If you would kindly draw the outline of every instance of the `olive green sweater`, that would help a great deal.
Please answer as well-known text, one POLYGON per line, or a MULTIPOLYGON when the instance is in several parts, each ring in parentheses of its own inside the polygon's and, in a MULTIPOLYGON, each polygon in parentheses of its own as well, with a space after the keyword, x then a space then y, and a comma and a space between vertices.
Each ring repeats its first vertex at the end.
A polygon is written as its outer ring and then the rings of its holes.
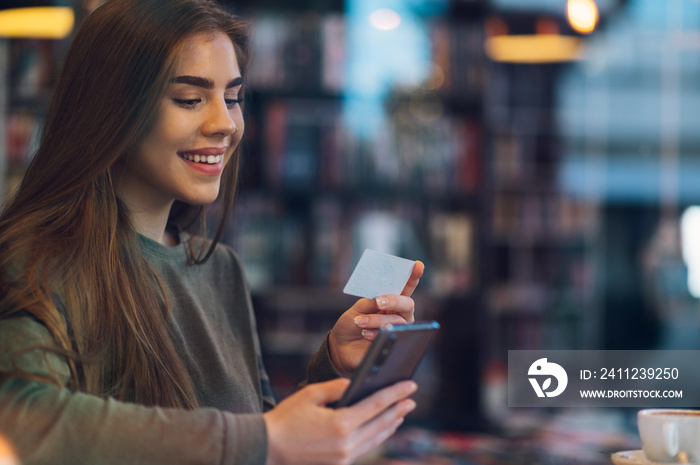
MULTIPOLYGON (((22 379, 0 379, 0 430, 14 445, 24 465, 43 464, 59 465, 154 464, 264 464, 267 456, 267 435, 262 413, 275 405, 263 365, 249 292, 240 262, 230 248, 220 244, 211 258, 204 265, 188 266, 185 252, 186 240, 176 247, 168 247, 141 236, 142 254, 156 271, 165 285, 171 310, 171 333, 176 347, 191 375, 202 408, 191 411, 180 409, 147 407, 58 388, 50 384, 22 379)), ((35 344, 50 344, 52 340, 46 328, 28 315, 0 320, 0 371, 11 370, 14 351, 35 344)), ((17 360, 19 368, 32 373, 45 374, 53 370, 67 379, 69 371, 63 358, 30 349, 17 360)), ((313 358, 309 368, 309 382, 323 381, 338 376, 330 361, 326 340, 313 358)))

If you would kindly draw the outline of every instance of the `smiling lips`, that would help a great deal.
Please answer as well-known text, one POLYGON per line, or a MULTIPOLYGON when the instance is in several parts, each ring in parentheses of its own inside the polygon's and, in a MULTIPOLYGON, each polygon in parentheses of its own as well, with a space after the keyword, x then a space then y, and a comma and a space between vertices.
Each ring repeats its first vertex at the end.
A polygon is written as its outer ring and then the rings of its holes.
POLYGON ((215 164, 219 163, 222 159, 222 155, 216 155, 218 156, 210 155, 206 156, 197 154, 197 155, 181 155, 180 156, 188 160, 196 163, 215 164))
POLYGON ((204 148, 181 152, 177 153, 180 157, 192 162, 213 165, 220 163, 227 148, 228 147, 211 147, 207 148, 204 148))

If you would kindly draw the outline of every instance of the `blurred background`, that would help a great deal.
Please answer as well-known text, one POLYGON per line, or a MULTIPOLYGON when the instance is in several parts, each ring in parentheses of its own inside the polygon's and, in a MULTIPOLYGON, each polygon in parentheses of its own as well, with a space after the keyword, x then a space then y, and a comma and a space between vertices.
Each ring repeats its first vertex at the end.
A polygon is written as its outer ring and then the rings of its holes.
MULTIPOLYGON (((253 294, 267 367, 279 399, 290 393, 305 376, 305 364, 337 317, 355 301, 341 291, 363 249, 370 248, 426 262, 426 274, 415 296, 418 318, 439 320, 443 330, 419 370, 419 407, 396 437, 367 462, 380 463, 609 463, 609 452, 637 447, 635 412, 628 409, 508 409, 506 402, 507 351, 518 349, 700 349, 700 239, 700 148, 700 0, 226 0, 225 6, 250 21, 254 58, 248 78, 242 183, 225 241, 233 246, 245 264, 253 294)), ((11 194, 33 153, 57 71, 75 28, 102 0, 0 1, 0 193, 11 194), (34 7, 28 20, 18 16, 17 7, 34 7)))

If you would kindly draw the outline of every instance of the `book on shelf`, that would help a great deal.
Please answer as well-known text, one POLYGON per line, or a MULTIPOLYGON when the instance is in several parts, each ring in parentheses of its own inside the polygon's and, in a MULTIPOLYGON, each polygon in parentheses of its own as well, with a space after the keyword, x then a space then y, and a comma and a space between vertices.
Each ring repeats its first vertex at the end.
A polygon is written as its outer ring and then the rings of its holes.
POLYGON ((432 273, 432 289, 439 294, 455 294, 464 293, 472 289, 475 284, 475 251, 476 247, 474 219, 470 214, 459 212, 437 212, 429 217, 429 223, 431 243, 432 273))
POLYGON ((51 82, 52 74, 55 70, 54 62, 56 58, 54 56, 52 41, 35 39, 15 39, 10 42, 8 84, 12 91, 9 96, 11 101, 18 100, 35 103, 42 107, 46 102, 46 98, 51 88, 51 82))
POLYGON ((322 87, 332 93, 341 93, 345 85, 346 31, 345 19, 343 15, 339 14, 330 14, 323 17, 321 27, 322 61, 321 70, 322 78, 322 87))
MULTIPOLYGON (((434 73, 438 73, 437 79, 441 79, 442 83, 437 87, 447 94, 452 87, 452 78, 450 44, 449 25, 443 20, 435 20, 429 25, 428 30, 430 38, 430 48, 431 58, 435 66, 434 73)), ((435 85, 439 84, 438 80, 435 85)))
POLYGON ((11 111, 5 118, 5 156, 10 165, 22 166, 27 164, 37 147, 41 122, 38 115, 28 111, 11 111))
POLYGON ((496 184, 516 183, 526 177, 526 172, 522 141, 511 133, 502 133, 494 136, 492 140, 493 152, 493 171, 496 184))
POLYGON ((547 243, 551 246, 565 245, 571 239, 592 237, 595 233, 596 215, 596 206, 585 199, 575 199, 559 193, 537 190, 532 191, 526 186, 520 189, 509 191, 499 191, 495 193, 493 204, 493 215, 492 220, 493 230, 497 238, 510 240, 514 243, 547 243))
POLYGON ((283 29, 285 33, 282 44, 282 60, 285 76, 284 84, 286 88, 298 90, 315 90, 320 88, 322 84, 321 69, 321 48, 320 19, 317 13, 310 11, 288 18, 288 25, 283 29))
POLYGON ((475 120, 467 119, 456 121, 458 142, 457 151, 457 156, 454 165, 454 171, 455 177, 453 183, 458 191, 474 192, 480 187, 482 169, 481 164, 482 144, 481 137, 482 131, 478 124, 475 120))
POLYGON ((485 56, 483 51, 484 33, 482 22, 478 20, 469 21, 465 19, 455 20, 439 19, 431 23, 430 31, 432 60, 437 65, 444 75, 444 83, 439 90, 445 95, 456 100, 466 102, 473 100, 479 100, 481 94, 485 89, 487 69, 485 56))
POLYGON ((251 21, 252 51, 253 60, 249 72, 249 82, 253 88, 261 90, 284 91, 304 91, 314 93, 321 91, 331 94, 341 92, 344 83, 345 49, 345 20, 342 14, 334 13, 319 14, 312 11, 301 13, 284 13, 261 12, 253 16, 251 21))
POLYGON ((278 199, 250 194, 242 194, 237 199, 236 206, 227 226, 223 241, 234 248, 244 265, 251 290, 255 292, 264 290, 280 284, 302 285, 306 280, 304 224, 291 212, 285 212, 278 199))
POLYGON ((283 87, 285 76, 282 57, 283 53, 282 44, 286 34, 287 22, 282 16, 260 14, 253 17, 251 21, 251 45, 253 59, 250 64, 249 75, 248 79, 251 87, 263 89, 283 87))
POLYGON ((328 168, 323 161, 328 156, 335 156, 337 139, 335 133, 339 118, 338 102, 320 101, 305 99, 275 99, 265 106, 265 133, 264 148, 265 178, 268 185, 280 188, 305 189, 314 188, 319 182, 319 170, 328 168))
POLYGON ((386 128, 371 140, 366 140, 355 134, 343 123, 342 102, 322 100, 287 98, 268 101, 264 109, 264 147, 265 179, 270 186, 308 189, 317 185, 327 189, 350 189, 372 187, 381 190, 400 189, 438 194, 474 193, 481 183, 481 128, 475 120, 445 116, 428 123, 403 115, 400 108, 387 122, 386 128))
POLYGON ((311 226, 313 233, 312 245, 313 249, 311 261, 311 278, 314 284, 334 288, 340 288, 343 281, 344 273, 349 261, 351 250, 348 246, 349 242, 348 234, 348 218, 344 213, 340 203, 332 199, 320 198, 313 203, 311 215, 311 226))

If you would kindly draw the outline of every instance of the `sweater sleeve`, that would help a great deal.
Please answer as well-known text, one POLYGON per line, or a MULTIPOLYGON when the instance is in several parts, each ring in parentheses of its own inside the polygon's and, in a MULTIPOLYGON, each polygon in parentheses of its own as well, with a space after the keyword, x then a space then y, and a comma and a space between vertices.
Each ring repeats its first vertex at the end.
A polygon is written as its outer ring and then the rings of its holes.
POLYGON ((0 320, 0 430, 16 448, 23 465, 46 464, 94 465, 109 464, 154 465, 159 464, 210 464, 214 465, 243 464, 265 464, 267 451, 267 437, 263 417, 259 414, 236 414, 208 408, 193 410, 149 407, 67 390, 39 381, 10 377, 4 374, 16 367, 26 372, 44 376, 54 373, 66 381, 69 371, 62 357, 36 349, 26 351, 13 362, 13 353, 24 347, 51 344, 51 335, 42 324, 29 317, 0 320))
POLYGON ((299 388, 303 387, 308 384, 327 381, 340 377, 342 376, 333 365, 330 357, 328 337, 328 334, 327 334, 318 350, 313 355, 307 368, 307 379, 300 384, 299 388))

